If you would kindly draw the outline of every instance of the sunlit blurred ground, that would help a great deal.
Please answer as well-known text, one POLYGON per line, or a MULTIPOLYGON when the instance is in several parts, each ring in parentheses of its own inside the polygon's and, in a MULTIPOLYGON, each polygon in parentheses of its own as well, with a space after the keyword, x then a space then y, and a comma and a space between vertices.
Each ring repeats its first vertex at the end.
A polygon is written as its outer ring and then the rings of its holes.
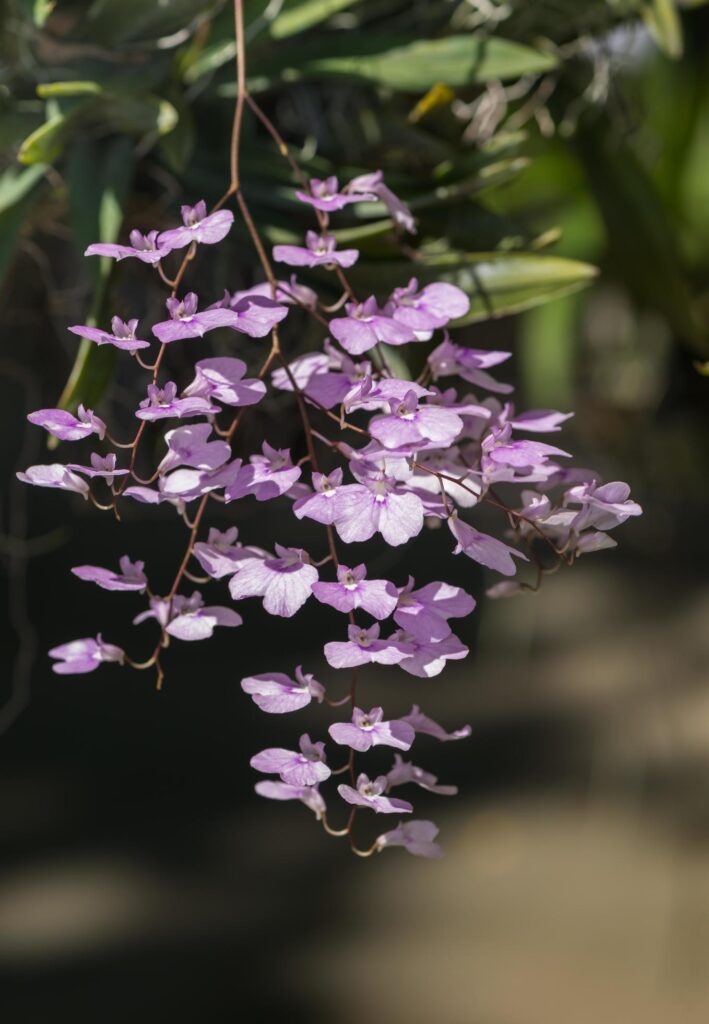
MULTIPOLYGON (((12 976, 9 1024, 43 1020, 50 1000, 59 1020, 89 1021, 103 993, 111 994, 102 1020, 235 1020, 245 1006, 253 1020, 281 1019, 374 1024, 706 1024, 709 1016, 709 588, 626 568, 608 559, 550 579, 541 595, 487 607, 474 672, 453 668, 441 681, 386 683, 397 698, 408 689, 451 726, 470 720, 475 729, 471 743, 422 746, 418 758, 448 782, 467 775, 457 801, 425 801, 424 812, 439 820, 446 856, 429 863, 392 850, 364 862, 347 858, 298 808, 251 804, 244 810, 218 808, 200 821, 171 822, 167 830, 181 851, 172 860, 164 826, 151 852, 151 823, 142 826, 147 838, 115 851, 105 842, 56 849, 8 867, 0 879, 0 960, 12 976)), ((84 812, 59 779, 4 781, 5 829, 26 836, 51 830, 53 820, 84 812)))

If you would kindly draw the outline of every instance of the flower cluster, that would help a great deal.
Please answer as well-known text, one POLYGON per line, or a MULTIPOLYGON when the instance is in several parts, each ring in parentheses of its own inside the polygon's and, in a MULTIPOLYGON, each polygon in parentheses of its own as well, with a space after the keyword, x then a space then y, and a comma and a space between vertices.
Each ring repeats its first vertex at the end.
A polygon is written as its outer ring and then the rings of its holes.
POLYGON ((337 276, 344 294, 334 314, 297 278, 279 282, 267 261, 265 285, 203 303, 193 291, 177 295, 187 264, 200 246, 217 244, 229 233, 234 215, 220 206, 209 213, 204 202, 182 208, 182 226, 165 231, 131 232, 129 245, 92 244, 86 254, 141 261, 169 284, 165 318, 146 329, 135 319, 112 318, 109 329, 74 325, 73 334, 124 352, 148 371, 148 383, 134 410, 137 432, 129 445, 116 445, 104 421, 92 410, 39 409, 28 418, 61 441, 102 446, 77 462, 32 466, 18 476, 31 485, 74 491, 100 508, 116 509, 120 502, 170 503, 189 526, 189 540, 169 593, 153 593, 144 562, 123 557, 118 567, 77 566, 74 575, 105 590, 145 594, 146 607, 133 622, 151 621, 159 630, 154 652, 141 662, 99 636, 73 640, 49 651, 58 674, 88 673, 109 661, 139 669, 155 667, 161 683, 165 651, 171 641, 194 642, 249 621, 249 599, 258 598, 269 615, 291 618, 311 599, 341 613, 341 626, 324 644, 318 676, 298 665, 292 675, 270 670, 241 680, 241 688, 265 714, 296 714, 313 701, 348 710, 329 726, 326 740, 301 735, 296 749, 268 748, 251 757, 251 767, 263 776, 255 791, 269 799, 302 801, 332 835, 347 835, 354 851, 365 855, 396 845, 424 858, 440 855, 433 822, 405 818, 363 850, 353 842, 354 816, 362 809, 385 815, 412 815, 413 803, 392 793, 404 785, 446 796, 457 790, 405 758, 420 734, 444 741, 467 738, 469 726, 449 733, 417 708, 393 718, 380 705, 366 709, 357 693, 363 668, 371 663, 428 679, 469 653, 451 624, 472 614, 476 602, 466 591, 443 580, 373 578, 355 546, 378 536, 388 546, 403 547, 427 526, 443 526, 450 534, 447 548, 505 577, 488 591, 495 597, 535 588, 545 573, 584 554, 615 545, 608 531, 641 511, 622 482, 602 483, 594 472, 568 467, 569 452, 541 438, 558 433, 569 414, 548 410, 517 411, 510 399, 511 386, 493 376, 511 353, 471 349, 452 340, 447 329, 470 309, 467 295, 452 283, 409 281, 386 296, 356 296, 343 273, 359 259, 357 249, 338 249, 329 214, 360 201, 383 201, 397 230, 416 230, 412 213, 384 184, 380 172, 357 178, 341 190, 336 179, 312 180, 295 194, 315 212, 318 230, 308 231, 304 246, 276 245, 272 259, 295 268, 321 267, 337 276), (322 548, 316 552, 277 544, 269 551, 241 542, 237 528, 203 530, 210 501, 226 506, 251 500, 279 502, 285 515, 321 524, 322 548), (234 457, 232 444, 242 417, 264 398, 268 388, 299 408, 308 454, 301 459, 267 442, 245 459, 234 457), (204 355, 181 386, 163 376, 166 349, 184 339, 202 338, 216 330, 231 331, 237 353, 240 334, 272 340, 261 367, 251 371, 239 356, 204 355), (322 348, 288 358, 281 344, 279 326, 295 305, 322 325, 322 348), (414 380, 389 369, 388 346, 426 345, 424 369, 414 380), (148 428, 164 431, 162 457, 148 480, 136 476, 136 457, 148 428), (193 562, 235 604, 206 604, 201 592, 185 593, 193 562), (391 748, 394 760, 387 773, 369 777, 361 758, 375 747, 391 748), (471 520, 483 505, 499 513, 505 539, 481 531, 471 520), (326 817, 332 799, 348 812, 347 826, 335 830, 326 817), (173 279, 163 264, 178 249, 186 254, 173 279), (342 772, 346 777, 326 799, 321 788, 342 772), (152 364, 141 358, 157 344, 152 364))

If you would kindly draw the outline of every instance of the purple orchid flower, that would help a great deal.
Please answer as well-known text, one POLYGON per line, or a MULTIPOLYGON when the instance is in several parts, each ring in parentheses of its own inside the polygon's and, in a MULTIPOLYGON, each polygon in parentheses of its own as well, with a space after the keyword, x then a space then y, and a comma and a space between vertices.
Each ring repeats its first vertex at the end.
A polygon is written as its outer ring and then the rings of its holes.
POLYGON ((345 306, 347 317, 337 318, 330 321, 330 329, 332 334, 345 350, 352 355, 359 355, 375 346, 379 342, 398 346, 417 340, 413 329, 395 320, 379 308, 375 298, 371 296, 362 303, 349 303, 345 306))
POLYGON ((321 819, 325 813, 326 807, 323 797, 315 787, 297 786, 275 781, 261 781, 254 786, 257 794, 265 798, 283 801, 298 799, 315 813, 317 821, 321 819))
POLYGON ((429 340, 435 329, 443 327, 451 320, 459 319, 468 313, 470 306, 468 296, 459 288, 451 284, 441 283, 429 284, 419 291, 417 278, 412 278, 406 287, 395 289, 385 307, 385 312, 398 322, 412 329, 418 341, 429 340))
POLYGON ((345 543, 368 540, 377 532, 381 533, 385 541, 392 546, 399 546, 420 532, 423 526, 423 508, 420 498, 403 490, 396 482, 383 475, 380 479, 374 479, 365 484, 346 485, 340 488, 336 496, 336 510, 333 522, 340 537, 345 543))
POLYGON ((404 823, 400 823, 397 828, 379 836, 376 842, 378 852, 388 847, 400 846, 413 855, 428 858, 440 858, 444 851, 434 841, 440 830, 433 822, 426 820, 415 820, 404 823))
POLYGON ((283 673, 273 672, 244 678, 240 683, 243 691, 251 696, 254 702, 263 712, 280 714, 298 710, 310 704, 313 698, 321 703, 325 695, 325 688, 309 673, 304 673, 300 665, 295 670, 295 681, 283 673))
POLYGON ((187 466, 203 470, 216 469, 228 461, 231 456, 231 447, 224 440, 209 440, 212 430, 211 424, 192 424, 168 431, 164 437, 169 450, 158 466, 158 474, 165 474, 180 466, 187 466))
POLYGON ((440 405, 419 405, 419 401, 414 391, 408 391, 403 399, 389 402, 389 412, 383 415, 373 417, 369 424, 369 433, 387 449, 394 449, 432 445, 447 447, 453 442, 462 430, 463 422, 456 413, 440 405))
POLYGON ((85 409, 83 405, 79 405, 76 417, 64 409, 42 409, 31 413, 27 416, 28 422, 42 427, 55 437, 64 441, 73 441, 85 438, 94 433, 98 435, 99 439, 103 440, 107 428, 105 423, 90 410, 85 409))
POLYGON ((170 247, 160 247, 158 243, 158 230, 153 230, 144 235, 139 230, 132 230, 129 236, 130 246, 106 243, 93 243, 85 250, 84 255, 89 256, 93 255, 111 258, 117 261, 127 258, 136 258, 142 262, 149 264, 156 264, 171 251, 170 247))
POLYGON ((238 600, 248 597, 263 597, 263 607, 270 614, 289 618, 298 611, 311 595, 313 585, 318 579, 317 569, 311 564, 309 555, 301 549, 284 547, 276 543, 275 548, 277 557, 256 558, 244 562, 230 581, 229 588, 232 598, 238 600))
POLYGON ((354 625, 348 626, 348 640, 327 642, 323 647, 326 659, 332 668, 350 668, 369 663, 389 665, 397 664, 413 653, 413 646, 396 638, 380 639, 380 627, 378 623, 367 629, 354 625))
POLYGON ((278 289, 280 304, 271 298, 269 289, 269 295, 258 294, 254 291, 231 295, 226 291, 222 300, 212 305, 207 309, 230 311, 233 315, 227 326, 236 331, 257 338, 264 337, 272 331, 275 325, 281 322, 288 314, 288 308, 282 304, 285 300, 278 289))
POLYGON ((234 475, 225 488, 225 496, 228 502, 251 494, 259 501, 266 501, 286 494, 301 475, 301 468, 292 464, 289 449, 275 449, 265 441, 262 446, 262 455, 251 455, 250 464, 242 467, 234 475))
POLYGON ((476 562, 507 576, 514 576, 517 570, 513 561, 514 557, 528 562, 528 557, 516 549, 486 534, 481 533, 468 524, 463 522, 454 514, 447 519, 450 530, 457 542, 453 554, 463 553, 476 562))
POLYGON ((328 213, 342 209, 349 204, 364 201, 373 201, 377 198, 374 194, 361 191, 356 194, 346 194, 340 191, 337 177, 331 176, 323 180, 315 178, 309 180, 309 194, 297 190, 295 194, 300 201, 310 205, 323 212, 328 213))
POLYGON ((486 390, 499 393, 510 393, 513 389, 512 385, 497 382, 487 371, 490 367, 498 365, 511 357, 511 353, 502 351, 490 351, 471 349, 453 344, 446 335, 445 339, 427 358, 435 381, 439 378, 456 375, 473 384, 486 390))
POLYGON ((460 660, 468 656, 469 650, 458 637, 451 633, 439 640, 425 641, 402 630, 394 634, 395 638, 411 647, 411 654, 398 663, 400 667, 410 674, 422 678, 431 678, 441 673, 445 667, 448 660, 460 660))
POLYGON ((542 433, 555 432, 561 430, 561 424, 573 417, 573 413, 566 414, 553 410, 529 410, 516 415, 511 415, 508 421, 513 428, 519 430, 542 433))
POLYGON ((242 360, 231 357, 217 357, 198 361, 195 366, 196 374, 194 379, 183 392, 184 397, 198 397, 214 400, 228 406, 248 406, 260 402, 266 393, 266 385, 259 379, 244 379, 246 365, 242 360))
POLYGON ((110 453, 105 456, 95 453, 91 453, 90 458, 91 465, 87 467, 79 464, 69 463, 67 469, 74 471, 90 478, 104 478, 108 486, 112 485, 116 476, 128 475, 128 470, 116 468, 117 457, 115 453, 110 453))
POLYGON ((35 486, 53 488, 80 493, 87 501, 89 493, 89 486, 86 481, 62 464, 32 465, 25 471, 16 473, 17 479, 25 483, 35 486))
POLYGON ((319 235, 314 231, 308 231, 306 235, 306 247, 290 245, 276 245, 273 249, 273 259, 277 262, 281 262, 294 266, 302 266, 311 267, 336 265, 345 268, 351 267, 359 258, 359 251, 355 249, 347 249, 336 252, 336 240, 334 236, 329 234, 319 235))
POLYGON ((386 619, 393 611, 397 604, 398 596, 397 588, 391 582, 384 580, 366 580, 366 566, 361 564, 351 569, 341 563, 337 568, 337 583, 319 582, 313 584, 312 591, 316 599, 342 612, 348 613, 360 607, 378 620, 386 619))
POLYGON ((154 421, 166 418, 188 418, 196 416, 215 414, 220 412, 220 407, 211 404, 207 399, 200 397, 177 398, 177 385, 173 382, 168 382, 161 386, 151 384, 147 386, 148 397, 139 403, 139 407, 135 414, 140 419, 154 421))
POLYGON ((171 318, 153 325, 152 332, 162 344, 166 344, 179 340, 202 337, 211 330, 221 327, 234 327, 239 317, 232 310, 221 308, 210 308, 198 312, 198 297, 194 292, 190 292, 181 300, 173 297, 166 299, 166 306, 171 318))
POLYGON ((184 226, 162 232, 157 239, 157 244, 160 248, 170 250, 181 249, 193 243, 210 244, 215 244, 223 240, 231 228, 234 219, 232 211, 220 210, 208 215, 205 201, 199 201, 193 208, 188 205, 181 206, 181 214, 184 226))
POLYGON ((144 572, 144 562, 140 561, 132 562, 128 556, 122 556, 119 561, 120 572, 116 572, 96 566, 84 565, 72 568, 72 573, 82 580, 96 583, 100 587, 105 590, 127 592, 125 591, 145 592, 148 582, 144 572))
POLYGON ((387 774, 387 783, 388 789, 402 784, 414 783, 425 790, 438 795, 453 796, 458 793, 458 787, 453 785, 439 785, 436 776, 415 765, 411 762, 404 761, 400 754, 396 754, 394 765, 387 774))
POLYGON ((639 504, 629 499, 630 489, 625 482, 613 482, 598 486, 595 481, 569 489, 563 497, 567 504, 579 504, 583 506, 575 518, 573 527, 578 532, 587 527, 592 526, 602 531, 611 529, 624 522, 630 517, 642 515, 642 509, 639 504))
POLYGON ((469 594, 460 588, 441 581, 432 583, 414 591, 414 581, 411 576, 406 586, 399 591, 398 602, 394 616, 394 621, 412 636, 424 642, 442 640, 452 632, 447 619, 467 617, 474 610, 476 602, 469 594))
POLYGON ((155 618, 164 631, 175 638, 187 641, 196 641, 206 639, 212 636, 216 626, 236 627, 242 624, 241 616, 231 609, 220 606, 204 606, 202 595, 196 591, 189 597, 178 594, 171 598, 151 597, 149 609, 134 618, 133 623, 137 625, 151 618, 155 618))
POLYGON ((324 352, 307 353, 293 360, 289 365, 289 369, 279 368, 272 373, 272 384, 280 390, 292 391, 294 384, 309 398, 316 403, 328 409, 341 404, 356 383, 371 373, 372 367, 370 362, 355 363, 345 353, 335 348, 327 338, 324 343, 324 352))
POLYGON ((100 634, 95 638, 86 638, 77 640, 55 647, 48 652, 49 656, 58 660, 52 666, 53 671, 58 674, 83 674, 94 671, 101 663, 109 662, 124 663, 125 653, 120 647, 104 642, 100 634))
POLYGON ((307 734, 303 734, 299 739, 300 753, 280 748, 270 748, 262 751, 251 758, 250 764, 255 770, 268 774, 279 774, 283 782, 297 786, 316 786, 330 777, 331 771, 326 762, 323 742, 313 743, 307 734))
POLYGON ((442 742, 465 739, 471 735, 471 728, 469 724, 449 734, 441 725, 421 712, 419 706, 414 704, 409 715, 402 716, 402 720, 411 724, 417 734, 429 735, 442 742))
POLYGON ((382 170, 358 176, 350 181, 344 191, 349 194, 358 195, 362 199, 369 198, 369 192, 385 205, 389 214, 396 225, 403 228, 410 233, 416 234, 416 223, 409 207, 384 184, 382 170))
POLYGON ((207 542, 198 542, 194 545, 193 554, 203 569, 214 579, 220 579, 228 575, 233 575, 245 560, 269 557, 267 552, 255 547, 248 547, 236 542, 239 530, 234 526, 222 532, 215 528, 209 530, 207 542))
POLYGON ((354 750, 364 752, 374 746, 383 745, 408 751, 415 738, 415 731, 409 723, 396 720, 383 721, 383 708, 377 706, 366 713, 356 706, 353 710, 351 723, 338 722, 331 725, 328 730, 331 737, 337 744, 348 746, 354 750))
POLYGON ((344 784, 338 786, 338 791, 341 797, 349 804, 368 808, 378 813, 409 813, 413 811, 413 805, 406 801, 385 796, 387 781, 386 776, 380 776, 372 782, 366 774, 360 774, 357 779, 356 789, 344 784))
POLYGON ((125 351, 131 352, 149 347, 150 343, 136 338, 136 332, 139 322, 136 318, 125 322, 115 315, 111 320, 111 333, 90 326, 80 325, 71 326, 67 329, 72 333, 95 343, 100 346, 108 344, 125 351))
POLYGON ((333 525, 337 508, 335 498, 342 483, 343 475, 342 470, 338 468, 328 475, 313 472, 312 477, 314 492, 296 500, 293 506, 293 512, 298 519, 305 517, 310 518, 325 525, 333 525))

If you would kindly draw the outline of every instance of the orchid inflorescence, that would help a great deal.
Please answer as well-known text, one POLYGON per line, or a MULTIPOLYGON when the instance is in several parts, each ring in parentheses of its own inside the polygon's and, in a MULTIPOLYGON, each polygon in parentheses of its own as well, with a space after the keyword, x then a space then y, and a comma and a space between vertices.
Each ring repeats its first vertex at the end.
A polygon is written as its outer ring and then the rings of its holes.
MULTIPOLYGON (((357 705, 360 668, 369 664, 392 666, 423 679, 439 675, 448 661, 465 658, 469 649, 452 631, 449 620, 469 617, 476 603, 465 590, 441 580, 420 584, 371 578, 355 551, 345 557, 341 550, 379 535, 387 546, 402 547, 427 526, 447 525, 458 553, 505 577, 487 593, 503 597, 536 588, 544 575, 586 553, 616 546, 607 531, 642 511, 623 482, 601 483, 596 472, 564 466, 569 453, 539 438, 559 431, 568 414, 547 410, 517 412, 509 397, 513 388, 491 374, 511 353, 471 349, 450 340, 447 325, 469 312, 469 297, 454 284, 408 282, 380 303, 375 296, 356 297, 344 273, 360 256, 356 248, 338 250, 329 215, 359 201, 385 203, 395 231, 416 231, 411 210, 384 185, 381 172, 360 176, 341 189, 336 179, 301 181, 297 198, 312 208, 318 224, 302 245, 275 245, 272 260, 294 267, 322 267, 336 275, 343 290, 342 303, 330 308, 296 278, 277 280, 238 185, 238 136, 233 140, 231 189, 210 213, 204 202, 182 207, 182 226, 165 231, 131 232, 129 245, 93 244, 86 253, 121 260, 133 257, 159 273, 170 289, 165 318, 149 329, 160 345, 153 363, 143 362, 149 332, 134 319, 112 318, 110 329, 79 325, 69 329, 80 337, 124 351, 148 371, 150 381, 134 412, 139 424, 130 445, 115 443, 105 422, 91 409, 42 409, 27 418, 61 441, 100 440, 109 451, 78 462, 33 466, 17 476, 29 484, 77 492, 98 507, 116 510, 123 501, 173 505, 189 528, 189 540, 168 594, 153 593, 143 563, 123 556, 117 569, 83 565, 71 571, 105 590, 145 593, 148 606, 133 622, 154 619, 160 632, 152 655, 139 662, 100 635, 62 644, 49 651, 58 674, 88 673, 106 661, 155 672, 162 685, 164 652, 171 642, 207 640, 217 627, 239 627, 244 620, 232 606, 206 604, 200 591, 183 592, 195 562, 210 581, 226 581, 234 603, 258 597, 269 615, 291 618, 311 598, 342 613, 342 629, 324 644, 324 658, 335 677, 347 673, 347 697, 331 700, 325 685, 300 665, 289 675, 271 670, 241 680, 242 690, 267 714, 295 713, 314 701, 348 712, 328 728, 330 743, 347 751, 345 765, 332 770, 324 742, 301 735, 297 751, 270 747, 251 758, 252 768, 272 778, 258 782, 255 790, 266 798, 304 802, 330 834, 347 836, 354 852, 365 856, 396 844, 419 856, 438 856, 437 827, 430 821, 404 819, 363 850, 354 842, 353 825, 360 807, 384 814, 411 815, 413 804, 390 794, 398 785, 413 784, 433 793, 452 795, 457 790, 403 757, 420 733, 445 741, 468 737, 469 725, 449 733, 414 705, 409 714, 389 720, 380 706, 366 710, 357 705), (191 290, 178 295, 187 266, 200 246, 219 244, 230 231, 235 217, 223 204, 234 195, 268 278, 264 284, 203 306, 191 290), (270 552, 241 542, 236 528, 202 530, 211 501, 223 506, 248 500, 280 502, 286 514, 323 525, 323 553, 276 544, 270 552), (264 445, 246 461, 233 456, 232 444, 243 416, 270 391, 298 405, 308 454, 294 463, 290 450, 264 445), (224 328, 257 339, 271 337, 269 352, 253 377, 237 356, 207 357, 196 362, 193 379, 183 388, 160 376, 168 346, 224 328), (295 305, 322 325, 322 349, 286 358, 278 329, 295 305), (136 456, 149 424, 165 420, 164 455, 147 482, 136 474, 136 456), (416 381, 391 371, 391 349, 436 340, 416 381), (340 771, 348 774, 336 791, 350 809, 345 827, 331 827, 320 786, 340 771), (499 510, 507 531, 505 541, 478 530, 467 518, 485 504, 499 510), (377 745, 394 749, 395 761, 388 773, 371 779, 361 768, 361 756, 377 745), (174 251, 185 252, 178 273, 169 279, 162 262, 174 251), (518 579, 519 563, 528 563, 533 573, 518 579), (98 501, 97 488, 107 488, 111 500, 98 501)), ((242 86, 242 94, 285 151, 285 143, 242 86)))

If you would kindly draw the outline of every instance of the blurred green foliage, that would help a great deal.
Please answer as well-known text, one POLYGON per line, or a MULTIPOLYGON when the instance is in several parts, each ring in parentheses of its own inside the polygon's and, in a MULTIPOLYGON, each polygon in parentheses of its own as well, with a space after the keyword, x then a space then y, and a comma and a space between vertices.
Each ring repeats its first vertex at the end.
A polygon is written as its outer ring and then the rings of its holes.
MULTIPOLYGON (((531 309, 523 331, 523 364, 528 394, 551 402, 569 399, 580 323, 595 291, 613 281, 639 318, 646 312, 701 361, 707 354, 708 217, 709 77, 701 33, 706 21, 701 3, 664 0, 284 0, 245 0, 249 86, 289 140, 306 174, 349 176, 379 167, 416 213, 419 230, 413 242, 399 239, 381 204, 363 204, 337 220, 339 238, 360 245, 364 256, 351 275, 358 290, 381 294, 410 275, 454 281, 471 296, 470 323, 531 309), (607 276, 581 298, 568 298, 594 281, 598 262, 607 276)), ((49 0, 7 0, 0 29, 0 147, 0 282, 10 280, 14 254, 39 232, 67 230, 90 307, 81 314, 98 323, 110 309, 113 279, 123 273, 105 260, 79 261, 85 245, 171 222, 178 201, 215 200, 225 186, 235 83, 232 4, 209 0, 59 2, 49 0)), ((248 119, 243 144, 243 188, 267 241, 295 241, 308 226, 308 214, 293 197, 293 176, 259 125, 248 119)), ((97 401, 113 373, 111 357, 83 342, 61 399, 65 405, 97 401)), ((233 287, 254 278, 256 263, 238 229, 214 278, 233 287)))

